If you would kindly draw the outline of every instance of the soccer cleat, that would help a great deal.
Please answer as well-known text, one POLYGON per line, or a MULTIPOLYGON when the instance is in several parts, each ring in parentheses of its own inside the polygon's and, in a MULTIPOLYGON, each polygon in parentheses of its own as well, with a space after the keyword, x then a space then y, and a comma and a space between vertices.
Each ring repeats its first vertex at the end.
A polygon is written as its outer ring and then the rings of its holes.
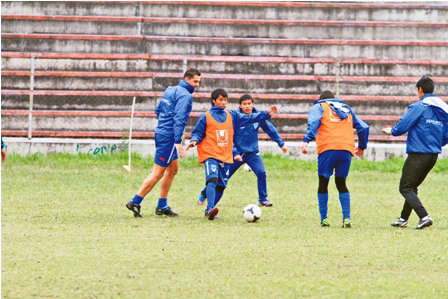
POLYGON ((391 222, 391 226, 395 227, 406 228, 408 223, 408 220, 402 218, 398 218, 398 220, 392 223, 391 222))
POLYGON ((349 218, 345 218, 347 219, 344 219, 342 227, 345 228, 351 228, 351 220, 349 218))
POLYGON ((272 202, 268 200, 263 200, 265 201, 259 201, 258 204, 260 206, 270 207, 274 205, 273 204, 272 202))
POLYGON ((415 229, 422 229, 426 227, 430 227, 433 223, 433 221, 432 219, 429 215, 421 219, 420 220, 415 229))
POLYGON ((141 209, 140 205, 136 205, 131 201, 126 204, 126 207, 134 213, 134 217, 142 217, 141 212, 140 214, 140 209, 141 209))
POLYGON ((219 218, 215 215, 217 215, 219 211, 218 208, 214 207, 216 208, 214 208, 207 212, 205 212, 205 216, 209 219, 207 220, 214 220, 215 218, 219 218))
POLYGON ((160 208, 156 207, 155 214, 160 216, 161 215, 165 215, 167 216, 174 217, 178 216, 178 213, 174 212, 169 206, 164 207, 166 208, 160 208))
POLYGON ((200 206, 204 205, 206 198, 202 193, 202 191, 198 199, 198 205, 200 206))
POLYGON ((320 223, 321 227, 330 227, 330 224, 328 218, 323 219, 320 223))

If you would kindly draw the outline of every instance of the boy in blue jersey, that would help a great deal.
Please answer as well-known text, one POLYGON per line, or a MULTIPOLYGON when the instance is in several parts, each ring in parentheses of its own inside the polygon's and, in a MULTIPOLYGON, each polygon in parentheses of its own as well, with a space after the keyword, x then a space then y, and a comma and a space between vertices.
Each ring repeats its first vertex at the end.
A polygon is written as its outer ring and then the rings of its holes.
POLYGON ((155 141, 156 151, 154 161, 154 165, 152 171, 144 181, 137 193, 126 205, 129 210, 133 212, 134 217, 142 217, 140 210, 140 205, 144 198, 153 188, 158 181, 161 179, 160 194, 157 206, 155 211, 156 215, 177 216, 178 214, 169 207, 167 201, 168 193, 174 178, 178 170, 178 153, 182 159, 184 156, 184 150, 182 146, 182 136, 192 108, 192 93, 199 87, 201 78, 200 77, 201 73, 195 69, 190 69, 185 72, 183 78, 177 86, 171 86, 166 89, 155 111, 158 119, 157 126, 155 130, 155 141))
POLYGON ((301 150, 304 155, 308 153, 307 147, 309 142, 316 139, 316 144, 318 156, 318 171, 319 183, 317 195, 319 209, 322 228, 330 226, 327 213, 328 207, 328 186, 330 177, 335 173, 335 183, 339 193, 339 200, 341 205, 343 217, 343 228, 351 228, 350 207, 350 193, 346 185, 346 179, 348 175, 351 163, 352 156, 362 157, 368 142, 369 126, 356 115, 349 106, 335 97, 331 91, 324 91, 320 96, 319 100, 315 101, 308 115, 308 125, 301 150), (358 137, 358 148, 354 147, 354 127, 357 131, 358 137))
POLYGON ((249 114, 243 114, 233 110, 226 110, 227 102, 227 93, 222 89, 216 89, 211 93, 212 103, 212 107, 207 113, 200 116, 196 125, 192 133, 192 137, 187 149, 198 145, 198 158, 200 163, 204 163, 206 179, 206 191, 208 202, 205 214, 209 220, 214 220, 218 212, 217 204, 222 196, 227 184, 229 173, 229 166, 233 164, 233 137, 236 130, 241 127, 270 118, 277 110, 276 106, 271 106, 269 111, 265 111, 249 114), (222 136, 227 138, 221 138, 219 133, 226 131, 222 136))
MULTIPOLYGON (((273 204, 268 198, 266 178, 266 173, 262 159, 259 153, 258 140, 258 133, 260 126, 271 139, 277 143, 284 153, 286 153, 287 149, 276 128, 267 119, 260 122, 241 126, 235 131, 234 142, 234 148, 233 152, 234 158, 234 163, 230 165, 228 179, 245 163, 247 163, 257 177, 257 183, 259 199, 259 205, 262 206, 271 207, 273 204)), ((258 112, 256 108, 254 108, 254 100, 248 93, 240 97, 238 113, 250 114, 258 112)), ((203 205, 206 199, 206 187, 201 192, 198 201, 198 205, 203 205)), ((219 201, 223 194, 221 191, 215 201, 219 201)))
POLYGON ((408 132, 406 151, 408 156, 403 166, 399 189, 405 200, 400 219, 390 224, 394 227, 399 227, 403 228, 407 227, 409 217, 413 209, 420 219, 415 229, 421 229, 433 225, 433 220, 424 207, 418 196, 418 188, 436 163, 438 156, 442 151, 442 147, 448 143, 448 105, 441 99, 433 95, 434 87, 434 82, 427 76, 423 76, 416 84, 419 101, 410 105, 407 112, 401 117, 399 121, 394 127, 386 126, 383 128, 382 132, 389 135, 398 136, 408 132))

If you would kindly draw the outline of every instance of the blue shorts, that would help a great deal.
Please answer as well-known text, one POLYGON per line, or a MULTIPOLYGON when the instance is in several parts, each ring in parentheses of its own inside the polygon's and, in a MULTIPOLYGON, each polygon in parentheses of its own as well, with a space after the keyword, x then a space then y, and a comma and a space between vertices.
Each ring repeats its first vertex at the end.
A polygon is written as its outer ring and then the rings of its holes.
POLYGON ((348 175, 350 167, 352 156, 350 152, 342 150, 329 150, 322 153, 318 155, 318 174, 328 179, 333 175, 333 170, 335 170, 335 176, 340 177, 346 179, 348 175))
POLYGON ((177 150, 174 144, 174 136, 168 136, 160 134, 155 134, 155 140, 156 152, 155 154, 154 163, 160 166, 164 167, 168 167, 172 161, 178 159, 178 155, 177 150))
POLYGON ((206 183, 212 178, 218 178, 217 185, 226 188, 229 176, 229 164, 222 162, 212 158, 211 158, 204 160, 204 167, 205 171, 206 183))

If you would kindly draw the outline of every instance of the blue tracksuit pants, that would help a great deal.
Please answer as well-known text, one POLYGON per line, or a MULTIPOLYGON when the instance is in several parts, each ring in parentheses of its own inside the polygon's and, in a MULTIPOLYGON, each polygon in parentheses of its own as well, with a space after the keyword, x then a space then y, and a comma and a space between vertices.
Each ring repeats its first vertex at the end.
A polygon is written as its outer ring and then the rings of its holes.
POLYGON ((258 192, 259 196, 259 201, 267 200, 267 196, 268 196, 267 192, 266 173, 262 159, 259 152, 251 152, 247 153, 242 153, 241 155, 243 160, 242 162, 236 161, 230 165, 229 172, 229 179, 239 168, 241 166, 245 163, 247 163, 257 177, 258 192))

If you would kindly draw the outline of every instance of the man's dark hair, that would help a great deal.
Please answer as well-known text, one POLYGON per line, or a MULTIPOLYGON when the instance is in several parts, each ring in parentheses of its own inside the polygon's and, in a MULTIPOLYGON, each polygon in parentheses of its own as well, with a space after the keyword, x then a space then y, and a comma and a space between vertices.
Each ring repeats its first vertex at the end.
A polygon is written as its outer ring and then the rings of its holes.
POLYGON ((183 78, 186 79, 184 78, 192 79, 195 75, 200 76, 201 76, 201 74, 198 70, 194 68, 191 68, 187 70, 184 74, 183 78))
POLYGON ((247 100, 251 100, 253 104, 254 102, 254 101, 252 97, 248 94, 245 94, 241 96, 239 100, 239 104, 240 104, 244 101, 247 100))
POLYGON ((228 98, 228 94, 227 93, 224 89, 219 88, 214 90, 213 90, 211 94, 211 102, 213 105, 213 101, 217 99, 220 95, 226 98, 228 98))
POLYGON ((328 90, 326 90, 322 92, 319 99, 320 100, 331 98, 334 98, 334 94, 330 91, 328 90))
POLYGON ((422 76, 415 86, 418 88, 422 88, 422 90, 425 94, 430 93, 432 93, 434 90, 434 83, 432 79, 428 76, 424 75, 426 76, 422 76))

